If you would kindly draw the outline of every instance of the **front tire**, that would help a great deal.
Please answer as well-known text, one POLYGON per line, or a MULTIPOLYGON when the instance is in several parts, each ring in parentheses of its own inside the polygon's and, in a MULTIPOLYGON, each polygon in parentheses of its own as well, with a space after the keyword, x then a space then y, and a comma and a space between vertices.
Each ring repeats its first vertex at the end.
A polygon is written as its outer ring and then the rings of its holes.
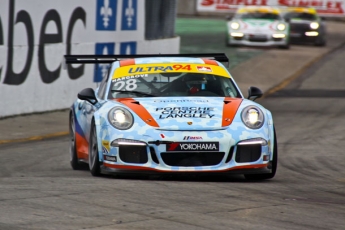
POLYGON ((82 168, 79 162, 76 149, 76 142, 75 123, 75 118, 73 112, 71 112, 70 115, 69 129, 70 139, 70 164, 73 170, 79 170, 82 168))
POLYGON ((275 127, 274 130, 274 143, 273 156, 273 160, 270 162, 272 169, 271 173, 261 174, 246 174, 244 175, 247 180, 262 180, 271 179, 275 176, 277 168, 278 156, 277 138, 276 136, 275 127))
POLYGON ((93 120, 92 122, 91 130, 90 134, 89 149, 89 168, 92 175, 93 176, 100 176, 101 174, 98 150, 97 138, 96 127, 93 120))
POLYGON ((326 39, 323 37, 321 37, 317 39, 314 44, 316 46, 321 46, 319 47, 326 46, 326 39))

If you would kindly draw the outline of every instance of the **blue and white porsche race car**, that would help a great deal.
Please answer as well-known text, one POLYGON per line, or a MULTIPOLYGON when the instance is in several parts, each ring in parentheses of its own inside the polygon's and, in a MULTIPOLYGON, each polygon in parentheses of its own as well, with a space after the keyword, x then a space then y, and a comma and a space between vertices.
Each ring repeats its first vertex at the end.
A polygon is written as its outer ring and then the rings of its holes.
POLYGON ((271 112, 253 100, 262 96, 262 92, 257 88, 250 86, 248 100, 243 96, 228 70, 221 62, 229 62, 225 54, 171 54, 169 55, 65 55, 66 63, 112 63, 108 72, 97 89, 87 88, 78 93, 78 98, 73 104, 70 111, 70 131, 71 137, 70 152, 71 158, 70 162, 73 169, 80 169, 82 163, 88 163, 92 176, 98 176, 104 173, 125 173, 192 174, 229 173, 244 174, 246 179, 269 179, 274 177, 277 169, 277 140, 271 112))

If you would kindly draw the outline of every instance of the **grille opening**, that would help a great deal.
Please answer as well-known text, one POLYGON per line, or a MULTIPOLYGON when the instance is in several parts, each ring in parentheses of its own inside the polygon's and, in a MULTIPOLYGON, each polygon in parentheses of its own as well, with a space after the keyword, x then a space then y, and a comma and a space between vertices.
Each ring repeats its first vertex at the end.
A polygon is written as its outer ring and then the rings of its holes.
POLYGON ((150 147, 151 157, 153 161, 157 164, 159 164, 159 162, 154 148, 152 147, 150 147))
POLYGON ((225 154, 224 152, 163 152, 165 153, 161 153, 162 161, 163 159, 164 163, 170 166, 179 166, 188 167, 203 166, 207 166, 218 165, 222 160, 225 154))
POLYGON ((128 163, 134 163, 143 164, 148 162, 147 149, 147 147, 145 146, 129 146, 121 145, 119 148, 119 156, 122 161, 128 163))
POLYGON ((254 162, 258 160, 261 156, 261 145, 259 144, 251 145, 238 145, 237 148, 235 160, 239 163, 250 162, 254 162))
POLYGON ((228 156, 225 162, 226 163, 230 162, 231 158, 232 159, 234 148, 234 147, 233 145, 230 149, 228 156))
POLYGON ((282 41, 284 39, 282 38, 273 38, 274 41, 282 41))
POLYGON ((242 37, 233 37, 234 40, 242 40, 244 38, 242 37))

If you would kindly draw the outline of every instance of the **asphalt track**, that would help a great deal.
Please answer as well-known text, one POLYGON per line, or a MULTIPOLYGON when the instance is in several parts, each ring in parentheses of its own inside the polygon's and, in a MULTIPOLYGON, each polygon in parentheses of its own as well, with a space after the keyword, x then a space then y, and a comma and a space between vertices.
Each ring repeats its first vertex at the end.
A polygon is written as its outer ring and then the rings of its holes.
POLYGON ((0 120, 1 133, 0 158, 0 230, 25 229, 176 229, 326 229, 345 229, 345 159, 344 155, 345 139, 344 115, 345 111, 344 91, 345 81, 345 49, 343 45, 345 36, 338 33, 345 33, 344 24, 334 23, 329 35, 331 43, 326 47, 294 46, 282 56, 282 50, 259 50, 260 54, 240 63, 232 69, 232 74, 244 89, 250 81, 266 91, 266 97, 257 101, 272 111, 278 136, 279 160, 277 175, 273 180, 259 182, 247 181, 241 176, 215 177, 150 177, 130 176, 93 178, 87 170, 72 171, 68 163, 68 138, 65 134, 67 127, 67 111, 16 117, 0 120))

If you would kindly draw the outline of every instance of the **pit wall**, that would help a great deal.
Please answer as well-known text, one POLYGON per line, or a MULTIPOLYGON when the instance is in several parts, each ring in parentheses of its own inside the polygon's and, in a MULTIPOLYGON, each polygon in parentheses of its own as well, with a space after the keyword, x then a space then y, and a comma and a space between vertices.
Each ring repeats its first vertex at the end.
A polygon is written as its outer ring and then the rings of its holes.
POLYGON ((65 69, 63 55, 68 54, 130 54, 179 53, 180 37, 175 37, 157 40, 145 40, 145 0, 45 0, 1 0, 0 15, 0 118, 16 115, 63 109, 68 108, 76 98, 77 93, 85 87, 96 87, 102 76, 106 72, 107 66, 90 64, 80 65, 72 65, 65 69))

